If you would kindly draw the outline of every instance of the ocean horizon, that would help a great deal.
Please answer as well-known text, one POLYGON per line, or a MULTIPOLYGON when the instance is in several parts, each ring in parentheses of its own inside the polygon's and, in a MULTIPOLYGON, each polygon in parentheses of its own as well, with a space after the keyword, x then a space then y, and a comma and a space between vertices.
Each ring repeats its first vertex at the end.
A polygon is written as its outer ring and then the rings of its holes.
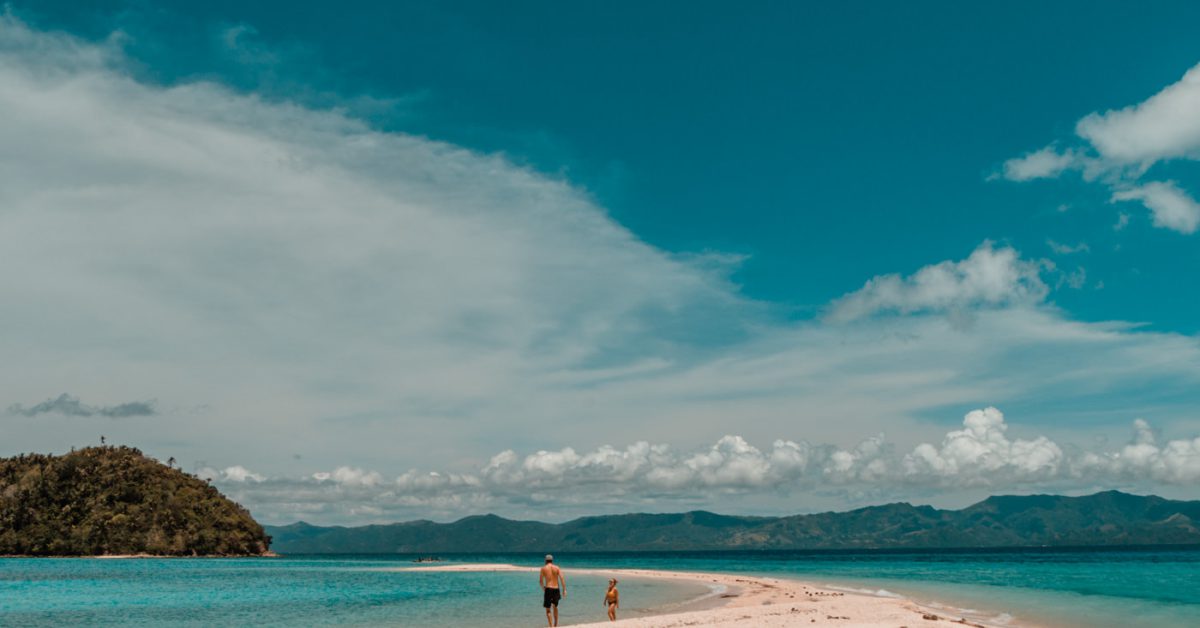
MULTIPOLYGON (((413 563, 414 555, 294 555, 275 558, 223 559, 0 558, 0 624, 19 626, 95 625, 160 626, 236 625, 415 626, 484 625, 506 627, 537 625, 543 618, 536 576, 523 572, 405 572, 413 563)), ((603 620, 604 576, 571 574, 571 569, 646 569, 716 572, 801 579, 823 586, 883 596, 902 596, 951 616, 966 615, 994 624, 1113 627, 1135 625, 1193 627, 1200 616, 1200 545, 1141 548, 1024 548, 905 551, 901 550, 557 553, 557 562, 566 570, 568 596, 561 606, 563 626, 603 620)), ((622 578, 622 618, 666 612, 714 592, 700 585, 650 579, 622 578)), ((443 554, 443 563, 504 563, 536 567, 540 554, 443 554)))

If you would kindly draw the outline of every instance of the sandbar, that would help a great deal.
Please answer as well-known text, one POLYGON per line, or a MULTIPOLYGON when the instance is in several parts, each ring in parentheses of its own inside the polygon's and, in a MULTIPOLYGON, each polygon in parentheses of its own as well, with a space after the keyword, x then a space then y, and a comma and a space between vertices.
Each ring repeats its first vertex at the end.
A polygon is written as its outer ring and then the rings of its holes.
MULTIPOLYGON (((565 573, 685 581, 708 585, 713 593, 684 604, 663 608, 659 614, 609 621, 570 625, 591 627, 616 626, 623 628, 671 628, 692 626, 786 628, 805 626, 943 628, 966 626, 978 628, 996 628, 1001 624, 989 624, 985 619, 970 617, 941 608, 933 609, 901 597, 888 597, 831 589, 800 580, 733 574, 637 569, 568 569, 565 573)), ((482 571, 517 571, 536 572, 537 568, 503 564, 454 564, 404 568, 409 571, 475 572, 482 571)), ((1033 628, 1032 624, 1005 622, 1003 628, 1033 628)))

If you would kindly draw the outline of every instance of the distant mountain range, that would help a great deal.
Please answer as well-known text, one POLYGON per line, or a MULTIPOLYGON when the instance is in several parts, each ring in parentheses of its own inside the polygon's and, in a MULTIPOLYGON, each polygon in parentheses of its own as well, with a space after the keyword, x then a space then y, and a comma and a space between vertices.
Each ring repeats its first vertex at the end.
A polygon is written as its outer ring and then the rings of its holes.
POLYGON ((421 521, 354 527, 320 527, 301 522, 284 526, 266 526, 274 550, 283 553, 414 553, 587 551, 678 551, 793 549, 853 549, 1200 544, 1200 501, 1177 501, 1110 491, 1082 497, 1046 495, 993 497, 958 511, 899 503, 869 507, 846 512, 776 517, 727 516, 701 511, 673 514, 633 514, 585 517, 560 524, 510 520, 494 515, 471 516, 449 524, 421 521))

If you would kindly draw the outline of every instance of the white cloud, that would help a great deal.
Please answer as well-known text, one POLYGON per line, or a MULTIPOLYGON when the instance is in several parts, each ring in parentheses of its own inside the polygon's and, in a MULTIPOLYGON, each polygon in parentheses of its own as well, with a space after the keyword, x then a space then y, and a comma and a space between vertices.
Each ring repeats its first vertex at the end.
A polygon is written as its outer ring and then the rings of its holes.
MULTIPOLYGON (((894 496, 908 490, 982 488, 994 493, 1048 485, 1058 488, 1108 486, 1147 481, 1185 486, 1200 481, 1200 439, 1174 440, 1160 446, 1146 421, 1135 420, 1132 442, 1114 451, 1087 451, 1073 445, 1062 446, 1042 435, 1027 439, 1008 437, 1009 426, 1000 410, 992 407, 967 412, 961 429, 946 433, 939 444, 922 443, 902 455, 881 435, 867 438, 851 449, 778 439, 765 451, 735 435, 725 435, 709 448, 689 451, 668 445, 637 442, 621 450, 605 445, 583 455, 570 448, 520 456, 510 450, 499 454, 480 470, 462 473, 408 471, 389 483, 376 473, 345 467, 333 473, 316 473, 311 480, 270 480, 264 485, 246 486, 241 474, 230 469, 220 476, 226 488, 258 509, 293 508, 296 517, 313 511, 354 516, 369 506, 380 521, 405 514, 409 508, 437 507, 451 516, 470 514, 464 508, 510 509, 525 505, 537 510, 573 506, 594 507, 600 504, 627 508, 653 500, 660 508, 717 495, 776 493, 786 495, 838 487, 894 496)), ((260 484, 262 476, 250 475, 260 484)))
POLYGON ((778 439, 769 452, 761 451, 739 436, 726 435, 709 449, 691 453, 682 453, 668 445, 652 445, 644 441, 637 442, 622 450, 605 445, 581 456, 570 447, 557 452, 540 451, 522 458, 510 450, 493 457, 480 473, 482 479, 493 486, 548 488, 598 483, 631 483, 654 490, 676 491, 685 489, 755 487, 780 478, 797 476, 807 465, 811 454, 807 445, 778 439))
POLYGON ((239 482, 251 481, 260 482, 265 480, 265 476, 253 472, 239 465, 226 468, 222 473, 221 477, 230 481, 239 482))
POLYGON ((395 483, 397 490, 413 494, 434 493, 450 489, 459 489, 481 486, 481 481, 477 476, 452 473, 429 472, 423 473, 414 470, 410 470, 396 478, 395 483))
POLYGON ((1090 114, 1079 121, 1076 126, 1077 135, 1089 142, 1102 158, 1114 164, 1134 164, 1144 169, 1159 161, 1178 158, 1200 159, 1200 64, 1185 72, 1183 78, 1142 102, 1122 109, 1090 114))
POLYGON ((1062 255, 1066 255, 1084 252, 1090 252, 1090 246, 1085 242, 1081 242, 1076 245, 1069 245, 1057 242, 1048 238, 1047 243, 1053 252, 1062 255))
POLYGON ((1139 419, 1134 422, 1135 436, 1131 442, 1118 451, 1098 454, 1093 453, 1085 454, 1078 465, 1082 474, 1093 473, 1108 474, 1124 479, 1150 479, 1158 482, 1177 484, 1193 484, 1200 480, 1200 438, 1172 440, 1160 446, 1157 437, 1146 421, 1139 419))
MULTIPOLYGON (((387 455, 386 444, 427 421, 478 415, 482 406, 511 420, 495 432, 510 432, 522 420, 517 409, 553 376, 574 370, 624 369, 631 363, 670 364, 676 353, 737 340, 762 321, 761 308, 740 296, 726 278, 736 261, 728 256, 675 256, 642 243, 572 186, 495 157, 408 135, 381 133, 341 114, 270 103, 202 82, 163 88, 136 82, 123 73, 119 51, 33 31, 6 16, 0 19, 0 241, 4 320, 24 333, 4 337, 0 354, 28 356, 0 367, 10 390, 70 389, 87 399, 153 391, 177 406, 210 406, 202 425, 150 427, 135 437, 177 441, 182 435, 236 455, 267 442, 310 456, 322 456, 329 438, 387 455), (114 376, 100 382, 62 364, 99 365, 114 376)), ((65 443, 48 423, 39 442, 65 443)), ((451 436, 427 455, 452 454, 451 436)))
POLYGON ((882 312, 939 312, 983 306, 1036 303, 1045 298, 1049 288, 1040 279, 1040 264, 1021 259, 1016 251, 1010 247, 994 248, 990 242, 984 242, 966 259, 959 261, 945 261, 924 267, 906 278, 896 274, 878 276, 868 281, 863 288, 842 297, 832 304, 828 313, 828 319, 838 322, 852 321, 882 312))
POLYGON ((1173 181, 1161 182, 1147 182, 1137 187, 1119 190, 1113 193, 1112 200, 1117 201, 1137 200, 1142 202, 1152 212, 1153 223, 1157 226, 1188 234, 1194 233, 1200 225, 1200 204, 1193 199, 1173 181))
POLYGON ((1036 179, 1057 177, 1066 170, 1081 167, 1081 157, 1072 151, 1060 152, 1053 146, 1048 146, 1018 158, 1007 160, 1003 165, 1003 178, 1014 181, 1027 181, 1036 179))
POLYGON ((264 475, 250 471, 250 470, 240 465, 234 465, 221 470, 216 469, 209 467, 202 468, 196 471, 195 475, 200 478, 212 480, 216 482, 223 482, 244 483, 248 481, 257 482, 264 482, 268 479, 264 475))
MULTIPOLYGON (((1140 103, 1122 109, 1091 113, 1077 122, 1076 135, 1086 143, 1088 149, 1069 149, 1060 153, 1052 145, 1004 163, 1004 178, 1017 181, 1054 177, 1069 169, 1083 169, 1086 179, 1101 179, 1112 191, 1114 200, 1139 200, 1152 212, 1154 225, 1186 234, 1194 233, 1200 223, 1200 206, 1174 182, 1139 182, 1145 173, 1157 163, 1174 160, 1200 160, 1200 64, 1186 72, 1182 79, 1140 103)), ((1115 230, 1121 230, 1129 220, 1122 214, 1115 230)))
MULTIPOLYGON (((435 513, 477 512, 502 500, 545 501, 588 482, 605 490, 574 495, 617 501, 627 487, 644 487, 641 499, 772 489, 809 477, 845 484, 886 476, 900 451, 941 436, 923 417, 939 408, 981 403, 1044 405, 1046 424, 1076 412, 1103 426, 1157 404, 1155 420, 1184 424, 1200 398, 1200 349, 1193 337, 1147 332, 1119 322, 1077 322, 1047 304, 1039 263, 985 243, 966 260, 942 262, 908 277, 884 276, 831 308, 858 325, 789 320, 742 296, 729 279, 737 257, 671 254, 643 243, 570 183, 516 166, 508 160, 417 137, 379 132, 345 115, 268 102, 203 82, 164 87, 131 80, 117 49, 35 32, 5 17, 0 31, 0 320, 22 333, 0 335, 0 381, 21 395, 0 405, 45 399, 67 389, 83 400, 161 399, 155 419, 106 422, 109 442, 130 442, 159 457, 221 461, 212 477, 236 489, 256 512, 344 516, 347 502, 390 514, 409 507, 435 513), (872 438, 848 447, 806 443, 845 443, 886 430, 895 442, 872 438), (954 328, 942 313, 970 315, 970 329, 954 328)), ((78 418, 48 413, 5 423, 0 453, 66 450, 79 443, 78 418)))
POLYGON ((948 433, 939 448, 929 444, 921 444, 903 459, 903 467, 907 478, 929 477, 954 483, 973 485, 1010 485, 1016 483, 1051 479, 1058 476, 1064 464, 1064 455, 1059 446, 1042 436, 1032 440, 1009 440, 1006 435, 1007 426, 1003 415, 998 409, 990 407, 968 413, 963 422, 965 429, 948 433))
POLYGON ((378 485, 383 483, 383 476, 377 472, 346 466, 341 466, 330 472, 315 472, 311 477, 318 482, 331 482, 338 485, 356 487, 369 487, 378 485))

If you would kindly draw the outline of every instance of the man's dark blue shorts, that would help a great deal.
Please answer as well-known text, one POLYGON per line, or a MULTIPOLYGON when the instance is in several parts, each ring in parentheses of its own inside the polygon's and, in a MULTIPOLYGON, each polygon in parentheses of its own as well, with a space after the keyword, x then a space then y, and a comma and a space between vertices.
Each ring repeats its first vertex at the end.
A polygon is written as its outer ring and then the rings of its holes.
POLYGON ((549 609, 552 605, 557 606, 561 598, 560 591, 558 588, 550 588, 548 587, 544 589, 544 596, 543 607, 549 609))

